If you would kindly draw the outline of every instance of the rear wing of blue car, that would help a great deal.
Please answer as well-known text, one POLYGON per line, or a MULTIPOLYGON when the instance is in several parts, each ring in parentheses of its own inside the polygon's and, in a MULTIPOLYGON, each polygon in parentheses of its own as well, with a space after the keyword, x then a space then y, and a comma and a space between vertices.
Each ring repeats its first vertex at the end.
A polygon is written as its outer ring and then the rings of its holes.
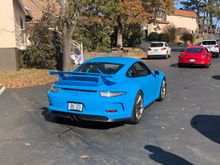
POLYGON ((57 71, 51 70, 50 73, 50 75, 58 75, 60 81, 70 84, 74 83, 78 83, 92 85, 97 85, 99 84, 112 85, 116 83, 107 79, 108 78, 112 78, 112 75, 102 74, 97 73, 81 72, 73 72, 61 71, 57 71))

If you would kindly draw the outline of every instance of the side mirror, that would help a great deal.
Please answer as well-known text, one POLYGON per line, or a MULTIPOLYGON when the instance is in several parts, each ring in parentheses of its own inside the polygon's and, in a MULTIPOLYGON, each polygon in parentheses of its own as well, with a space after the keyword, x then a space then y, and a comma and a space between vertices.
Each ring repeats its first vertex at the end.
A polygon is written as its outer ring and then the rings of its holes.
POLYGON ((158 70, 154 70, 155 75, 159 75, 159 71, 158 70))

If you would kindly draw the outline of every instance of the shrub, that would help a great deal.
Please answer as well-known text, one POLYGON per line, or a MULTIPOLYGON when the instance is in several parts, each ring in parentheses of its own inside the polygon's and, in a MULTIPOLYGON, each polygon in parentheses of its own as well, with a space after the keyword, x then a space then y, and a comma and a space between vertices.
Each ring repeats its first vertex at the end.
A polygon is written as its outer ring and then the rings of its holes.
POLYGON ((174 25, 170 25, 168 26, 164 29, 164 33, 167 33, 169 36, 169 42, 174 42, 176 38, 177 32, 177 30, 175 26, 174 25))
POLYGON ((97 49, 97 50, 101 52, 111 52, 111 49, 105 46, 102 46, 97 49))
POLYGON ((193 42, 194 38, 192 34, 188 32, 184 32, 180 38, 180 40, 184 41, 184 42, 186 45, 188 41, 193 42))
POLYGON ((53 35, 52 31, 49 31, 47 26, 43 25, 42 26, 39 22, 34 28, 31 34, 30 41, 31 39, 31 44, 27 49, 27 50, 23 55, 23 60, 26 67, 35 68, 50 69, 54 69, 56 65, 56 60, 55 58, 56 54, 56 50, 53 44, 52 45, 53 35))
POLYGON ((170 37, 168 33, 160 33, 159 36, 159 40, 162 41, 169 42, 170 41, 170 37))
POLYGON ((109 48, 111 43, 111 36, 110 38, 111 29, 104 25, 100 24, 89 24, 85 23, 87 24, 79 24, 75 31, 75 32, 73 35, 74 40, 76 40, 83 43, 83 47, 88 51, 91 51, 100 50, 100 46, 102 50, 103 47, 109 48))
POLYGON ((135 47, 141 44, 141 29, 139 24, 130 24, 123 33, 123 45, 127 47, 135 47))
POLYGON ((159 39, 159 34, 156 32, 151 32, 148 36, 148 40, 151 41, 158 41, 159 39))
POLYGON ((56 32, 50 30, 50 26, 48 22, 47 15, 43 15, 43 17, 41 21, 30 28, 29 31, 30 36, 29 39, 31 41, 31 45, 27 47, 27 49, 23 51, 21 51, 20 60, 19 58, 20 66, 21 67, 33 68, 50 69, 61 69, 62 67, 62 49, 60 39, 60 35, 56 32))

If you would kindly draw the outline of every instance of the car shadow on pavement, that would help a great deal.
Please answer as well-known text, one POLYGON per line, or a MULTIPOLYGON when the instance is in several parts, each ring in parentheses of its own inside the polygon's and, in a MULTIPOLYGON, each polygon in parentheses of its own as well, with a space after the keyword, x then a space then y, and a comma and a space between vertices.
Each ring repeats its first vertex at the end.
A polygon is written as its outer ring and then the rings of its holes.
POLYGON ((124 125, 124 123, 120 122, 107 123, 103 122, 85 121, 79 121, 68 118, 60 117, 56 117, 52 114, 50 113, 46 107, 42 107, 41 109, 43 110, 41 114, 45 119, 46 121, 59 124, 72 126, 77 127, 93 129, 109 129, 119 127, 124 125))
POLYGON ((149 155, 150 158, 156 162, 157 162, 163 165, 193 165, 193 164, 181 157, 177 155, 170 152, 168 152, 156 146, 150 145, 146 145, 144 148, 150 152, 149 155))
POLYGON ((215 75, 211 77, 214 79, 219 80, 220 80, 220 75, 215 75))
POLYGON ((207 68, 203 66, 189 65, 183 65, 180 67, 178 65, 178 63, 173 63, 175 64, 172 64, 169 66, 175 68, 181 68, 179 69, 183 68, 196 69, 205 69, 207 68))
POLYGON ((175 64, 171 64, 170 67, 178 68, 178 63, 173 63, 175 64))
POLYGON ((159 57, 154 57, 148 58, 150 57, 143 57, 145 58, 141 58, 141 60, 146 60, 150 61, 159 60, 167 60, 167 59, 159 57))
POLYGON ((220 133, 219 129, 220 123, 220 116, 210 115, 197 115, 193 117, 191 121, 191 126, 206 137, 215 142, 219 144, 220 144, 220 133))

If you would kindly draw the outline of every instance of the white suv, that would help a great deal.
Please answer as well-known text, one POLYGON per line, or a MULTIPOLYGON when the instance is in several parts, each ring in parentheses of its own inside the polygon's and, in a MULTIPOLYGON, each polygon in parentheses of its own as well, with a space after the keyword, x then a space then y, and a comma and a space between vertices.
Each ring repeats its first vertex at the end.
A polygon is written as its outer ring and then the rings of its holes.
POLYGON ((217 57, 219 57, 219 52, 220 54, 219 50, 219 46, 216 40, 203 40, 200 45, 207 48, 210 53, 211 51, 212 55, 212 56, 217 57))
POLYGON ((166 58, 170 57, 171 49, 166 42, 151 42, 149 48, 148 47, 147 52, 148 58, 152 57, 156 57, 157 56, 162 57, 168 59, 166 58))

